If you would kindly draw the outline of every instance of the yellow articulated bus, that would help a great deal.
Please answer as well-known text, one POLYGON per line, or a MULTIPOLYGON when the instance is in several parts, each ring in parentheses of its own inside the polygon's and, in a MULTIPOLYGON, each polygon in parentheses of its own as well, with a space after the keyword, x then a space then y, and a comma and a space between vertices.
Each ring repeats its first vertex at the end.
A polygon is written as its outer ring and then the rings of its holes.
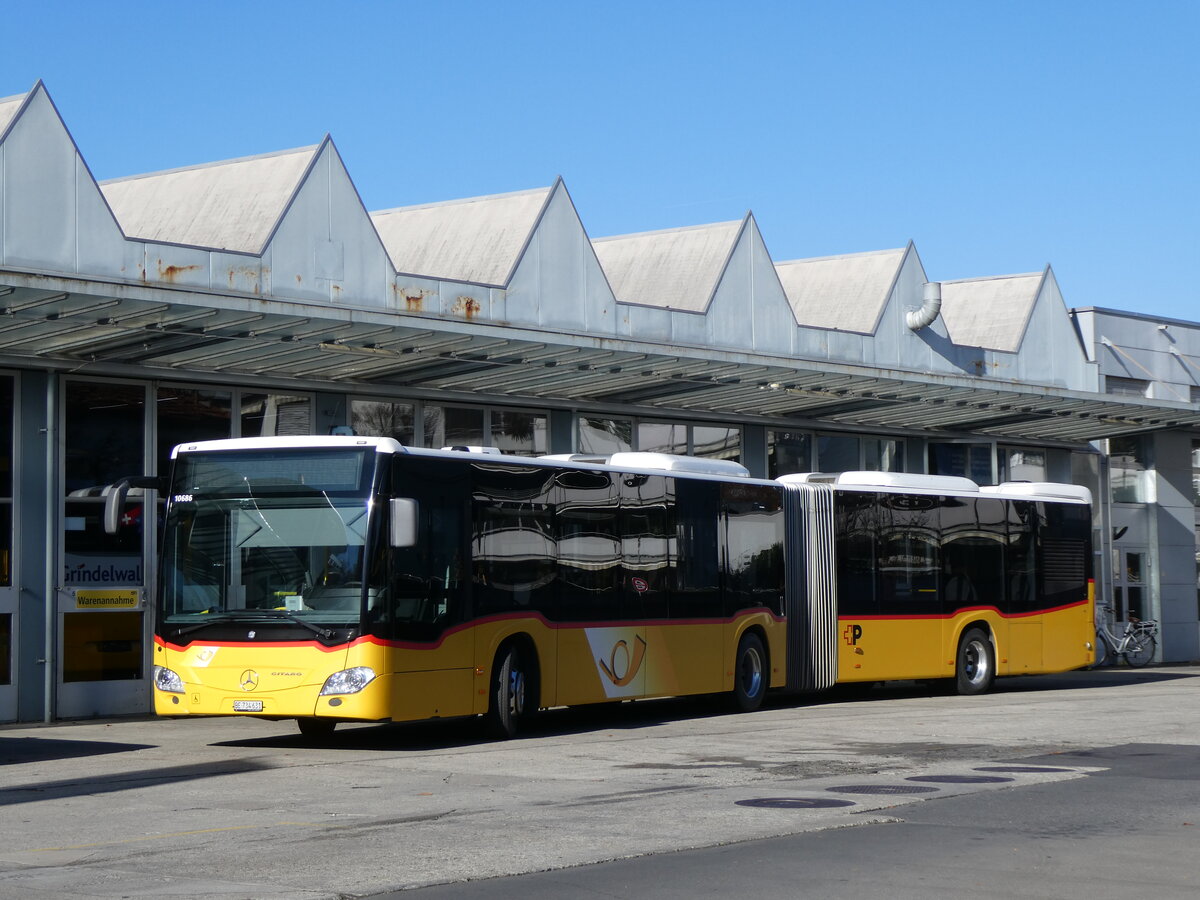
MULTIPOLYGON (((406 448, 385 437, 299 437, 221 440, 179 445, 165 490, 166 504, 153 650, 154 709, 161 715, 234 715, 296 719, 305 734, 327 733, 342 721, 393 722, 482 715, 496 736, 510 736, 539 708, 675 695, 729 693, 744 712, 758 708, 768 690, 811 692, 849 681, 949 678, 963 694, 984 692, 996 676, 1061 671, 1090 665, 1093 651, 1089 496, 1071 485, 1013 484, 981 488, 965 479, 869 472, 753 479, 736 463, 651 453, 519 458, 467 449, 437 451, 406 448)), ((127 483, 109 491, 108 526, 116 529, 127 483)))

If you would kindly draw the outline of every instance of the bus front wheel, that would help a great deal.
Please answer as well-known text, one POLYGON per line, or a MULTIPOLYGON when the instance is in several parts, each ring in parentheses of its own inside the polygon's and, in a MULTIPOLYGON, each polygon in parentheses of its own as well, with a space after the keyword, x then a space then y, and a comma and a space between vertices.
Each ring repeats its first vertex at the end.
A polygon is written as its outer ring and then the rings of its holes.
POLYGON ((972 695, 984 693, 991 689, 994 682, 996 669, 994 649, 988 635, 980 628, 970 628, 962 637, 957 654, 956 677, 957 692, 961 695, 972 695))
POLYGON ((753 712, 761 706, 766 692, 767 678, 766 653, 761 640, 755 633, 746 633, 738 644, 734 670, 734 699, 738 709, 743 712, 753 712))
POLYGON ((516 645, 510 645, 497 656, 497 662, 493 669, 489 708, 486 718, 488 731, 496 738, 505 739, 514 737, 518 733, 520 720, 526 716, 531 700, 531 678, 523 655, 516 645))
POLYGON ((336 726, 336 720, 318 717, 302 717, 297 719, 297 724, 300 732, 303 736, 311 738, 326 738, 332 735, 336 726))

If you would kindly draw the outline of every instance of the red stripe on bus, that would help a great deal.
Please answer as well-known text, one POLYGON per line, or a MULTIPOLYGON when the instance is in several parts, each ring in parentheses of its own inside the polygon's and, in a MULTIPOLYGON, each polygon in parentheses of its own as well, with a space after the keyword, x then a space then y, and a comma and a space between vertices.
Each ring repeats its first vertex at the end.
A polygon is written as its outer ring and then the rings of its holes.
POLYGON ((1026 613, 1004 613, 994 606, 985 606, 962 608, 952 613, 897 615, 874 614, 870 615, 838 615, 838 621, 917 620, 939 620, 952 619, 967 613, 978 612, 992 612, 1005 619, 1025 618, 1044 615, 1063 611, 1085 605, 1088 601, 1080 601, 1026 613))
MULTIPOLYGON (((289 647, 314 647, 324 652, 336 652, 364 643, 398 649, 413 649, 432 650, 437 649, 454 634, 489 623, 514 620, 533 620, 539 622, 549 630, 575 630, 591 628, 626 628, 695 625, 720 625, 731 624, 739 619, 765 613, 779 624, 787 620, 765 607, 741 610, 730 617, 686 619, 651 619, 601 620, 589 622, 553 622, 536 612, 516 612, 493 615, 454 626, 443 632, 435 641, 425 642, 387 639, 374 635, 362 635, 349 642, 331 646, 324 645, 317 641, 193 641, 202 646, 225 647, 268 646, 272 648, 289 647)), ((177 652, 185 651, 189 645, 175 645, 155 635, 155 643, 177 652)))

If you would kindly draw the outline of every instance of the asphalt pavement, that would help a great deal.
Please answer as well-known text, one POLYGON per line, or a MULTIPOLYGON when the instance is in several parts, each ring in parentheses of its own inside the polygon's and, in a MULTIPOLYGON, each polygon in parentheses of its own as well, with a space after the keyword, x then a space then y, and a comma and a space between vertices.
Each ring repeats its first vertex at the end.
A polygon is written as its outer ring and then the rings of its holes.
POLYGON ((302 738, 291 723, 248 719, 116 720, 0 728, 0 898, 351 898, 412 892, 415 897, 655 896, 843 896, 900 898, 956 895, 1076 897, 1195 896, 1192 857, 1200 824, 1200 668, 1172 667, 1134 671, 1125 668, 1005 680, 983 697, 944 696, 910 683, 799 699, 779 698, 752 715, 732 714, 722 698, 652 701, 547 713, 517 741, 488 742, 474 721, 341 728, 327 741, 302 738))

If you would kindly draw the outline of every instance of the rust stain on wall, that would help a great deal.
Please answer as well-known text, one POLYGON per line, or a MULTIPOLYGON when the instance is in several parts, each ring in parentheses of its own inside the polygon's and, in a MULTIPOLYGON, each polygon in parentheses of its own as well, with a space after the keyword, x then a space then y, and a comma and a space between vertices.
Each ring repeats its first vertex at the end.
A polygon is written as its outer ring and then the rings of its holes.
POLYGON ((406 311, 412 313, 424 313, 424 302, 427 297, 433 295, 434 291, 413 287, 405 287, 393 286, 393 291, 397 298, 397 307, 402 304, 406 311))
POLYGON ((183 274, 201 269, 201 265, 176 266, 178 265, 164 265, 163 260, 158 259, 157 262, 158 275, 160 279, 169 282, 174 282, 183 274))
POLYGON ((255 293, 259 293, 260 277, 260 272, 257 268, 246 266, 236 266, 230 268, 227 272, 227 279, 229 288, 235 289, 239 283, 243 285, 250 285, 255 293))
POLYGON ((471 320, 481 312, 481 304, 474 298, 467 296, 459 296, 452 307, 451 312, 471 320))

